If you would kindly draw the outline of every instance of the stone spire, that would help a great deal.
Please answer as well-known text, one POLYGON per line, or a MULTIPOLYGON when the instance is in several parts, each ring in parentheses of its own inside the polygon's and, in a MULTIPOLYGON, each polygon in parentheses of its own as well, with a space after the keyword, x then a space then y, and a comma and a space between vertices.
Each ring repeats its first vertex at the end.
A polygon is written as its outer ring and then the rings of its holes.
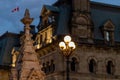
POLYGON ((22 19, 21 20, 21 21, 24 25, 29 24, 30 26, 31 22, 32 24, 33 18, 30 18, 30 14, 28 9, 25 10, 24 18, 22 19))
POLYGON ((44 80, 45 75, 41 70, 41 65, 38 59, 37 54, 35 51, 35 47, 33 45, 33 40, 31 39, 32 35, 30 32, 30 27, 29 27, 33 20, 33 18, 30 18, 29 10, 27 8, 24 15, 24 17, 25 18, 21 19, 21 22, 25 25, 24 30, 24 34, 21 38, 21 43, 20 54, 17 61, 19 62, 18 65, 15 66, 19 68, 17 68, 18 70, 18 80, 44 80))

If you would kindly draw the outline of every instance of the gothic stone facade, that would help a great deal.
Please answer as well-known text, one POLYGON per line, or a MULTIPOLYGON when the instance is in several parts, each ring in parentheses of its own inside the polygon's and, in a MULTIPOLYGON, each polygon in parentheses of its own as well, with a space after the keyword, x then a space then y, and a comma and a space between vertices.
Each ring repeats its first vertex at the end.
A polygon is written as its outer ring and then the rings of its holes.
MULTIPOLYGON (((74 55, 70 56, 69 64, 70 74, 70 80, 120 80, 120 62, 119 64, 120 58, 119 60, 120 52, 120 32, 119 34, 120 26, 119 22, 120 20, 120 7, 111 5, 93 2, 92 2, 88 0, 58 0, 56 3, 51 6, 47 5, 44 5, 41 12, 40 17, 40 22, 37 27, 38 29, 34 42, 36 42, 33 44, 37 47, 36 51, 40 60, 40 64, 42 64, 42 69, 46 74, 46 79, 49 80, 65 80, 66 78, 66 60, 61 54, 61 52, 58 45, 60 41, 62 41, 64 36, 66 35, 70 35, 75 43, 76 44, 76 48, 74 52, 73 51, 74 55)), ((8 68, 2 67, 0 71, 0 76, 1 74, 0 80, 8 80, 9 76, 10 67, 9 67, 11 62, 9 62, 9 64, 0 64, 8 67, 8 68), (5 73, 5 76, 1 76, 4 75, 5 73)), ((5 55, 4 58, 2 54, 0 56, 2 60, 0 61, 8 61, 7 59, 11 61, 11 56, 7 55, 3 54, 5 55), (6 58, 5 56, 7 56, 10 58, 6 58)), ((7 50, 7 49, 4 51, 11 51, 13 49, 7 50)), ((17 53, 16 51, 12 53, 17 53)), ((13 77, 16 79, 16 76, 13 77)))
POLYGON ((73 53, 75 54, 70 57, 69 63, 70 75, 70 80, 119 80, 120 78, 120 63, 119 65, 120 58, 119 60, 120 54, 120 43, 119 45, 120 39, 119 29, 120 23, 119 25, 120 17, 120 7, 104 4, 93 2, 88 1, 90 0, 58 0, 53 6, 45 5, 43 7, 40 16, 40 22, 38 26, 38 34, 36 35, 36 39, 35 41, 37 45, 35 46, 39 49, 36 50, 43 65, 43 66, 42 70, 46 73, 47 77, 47 80, 65 80, 66 78, 66 59, 60 54, 61 52, 58 46, 59 42, 63 40, 63 36, 68 35, 72 36, 72 40, 76 43, 76 49, 73 53))

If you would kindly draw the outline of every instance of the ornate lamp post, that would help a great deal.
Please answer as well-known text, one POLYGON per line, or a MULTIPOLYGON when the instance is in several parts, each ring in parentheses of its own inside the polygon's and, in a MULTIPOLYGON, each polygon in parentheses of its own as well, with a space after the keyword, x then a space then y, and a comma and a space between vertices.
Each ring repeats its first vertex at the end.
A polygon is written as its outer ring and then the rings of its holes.
POLYGON ((59 45, 61 52, 62 50, 62 55, 66 58, 67 62, 66 60, 66 80, 69 80, 69 58, 73 53, 73 51, 75 48, 76 47, 74 42, 72 40, 71 42, 71 37, 67 35, 67 36, 64 37, 64 41, 60 42, 59 45))

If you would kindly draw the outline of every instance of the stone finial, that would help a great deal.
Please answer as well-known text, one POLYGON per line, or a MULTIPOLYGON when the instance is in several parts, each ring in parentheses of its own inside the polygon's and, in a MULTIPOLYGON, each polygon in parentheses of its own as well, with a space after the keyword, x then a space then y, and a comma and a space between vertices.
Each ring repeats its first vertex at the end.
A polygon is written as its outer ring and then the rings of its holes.
POLYGON ((26 9, 25 12, 24 17, 26 18, 30 18, 30 14, 28 9, 26 9))
POLYGON ((25 12, 23 19, 21 19, 21 21, 24 25, 29 24, 31 24, 33 20, 33 18, 30 18, 30 14, 28 9, 26 9, 25 12))

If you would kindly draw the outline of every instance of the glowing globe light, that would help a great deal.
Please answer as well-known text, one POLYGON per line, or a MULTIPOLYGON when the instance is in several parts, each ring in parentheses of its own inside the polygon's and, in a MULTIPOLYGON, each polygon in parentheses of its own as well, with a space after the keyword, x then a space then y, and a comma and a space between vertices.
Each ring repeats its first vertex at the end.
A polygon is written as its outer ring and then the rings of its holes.
POLYGON ((67 43, 71 41, 71 37, 67 35, 67 36, 64 37, 64 41, 67 43))

